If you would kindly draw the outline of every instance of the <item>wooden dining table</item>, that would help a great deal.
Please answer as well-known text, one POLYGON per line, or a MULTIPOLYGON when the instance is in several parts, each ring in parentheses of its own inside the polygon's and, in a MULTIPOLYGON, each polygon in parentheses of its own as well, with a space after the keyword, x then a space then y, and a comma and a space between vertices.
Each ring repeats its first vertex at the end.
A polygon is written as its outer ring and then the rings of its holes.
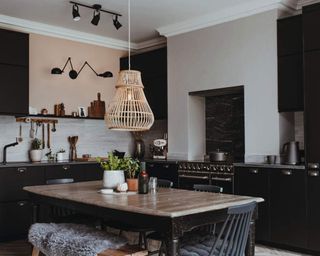
MULTIPOLYGON (((102 187, 102 181, 91 181, 66 184, 32 186, 24 187, 24 190, 28 191, 34 206, 33 209, 34 222, 36 222, 38 213, 39 205, 44 204, 61 207, 101 218, 109 218, 113 220, 137 226, 146 227, 163 234, 166 238, 167 254, 171 256, 175 256, 179 254, 179 240, 185 232, 189 231, 195 227, 215 223, 222 222, 226 219, 228 207, 249 203, 254 201, 258 203, 264 200, 261 198, 251 197, 228 194, 199 192, 186 190, 166 188, 161 188, 155 193, 142 194, 128 193, 123 193, 103 194, 99 192, 102 187)), ((255 220, 257 217, 257 208, 251 223, 246 252, 246 256, 254 256, 255 239, 254 241, 255 220)))

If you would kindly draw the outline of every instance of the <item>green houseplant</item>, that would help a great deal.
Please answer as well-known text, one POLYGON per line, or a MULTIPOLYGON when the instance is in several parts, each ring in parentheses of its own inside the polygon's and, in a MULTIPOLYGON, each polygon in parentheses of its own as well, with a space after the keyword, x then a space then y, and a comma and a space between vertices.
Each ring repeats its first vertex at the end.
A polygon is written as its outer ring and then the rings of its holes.
POLYGON ((60 148, 58 152, 57 150, 56 156, 56 160, 59 161, 63 161, 64 159, 65 151, 62 147, 61 150, 60 148))
POLYGON ((42 158, 42 151, 41 147, 42 143, 38 138, 36 138, 31 141, 30 158, 32 162, 40 162, 42 158))

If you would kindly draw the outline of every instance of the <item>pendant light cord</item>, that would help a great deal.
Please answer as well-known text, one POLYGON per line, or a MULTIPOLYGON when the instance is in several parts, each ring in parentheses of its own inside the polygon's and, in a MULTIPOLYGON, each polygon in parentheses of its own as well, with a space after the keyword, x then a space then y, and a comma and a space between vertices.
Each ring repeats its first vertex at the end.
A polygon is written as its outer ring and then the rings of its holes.
POLYGON ((131 69, 131 10, 130 12, 131 6, 131 2, 132 1, 128 0, 128 54, 129 52, 128 65, 130 71, 131 69))

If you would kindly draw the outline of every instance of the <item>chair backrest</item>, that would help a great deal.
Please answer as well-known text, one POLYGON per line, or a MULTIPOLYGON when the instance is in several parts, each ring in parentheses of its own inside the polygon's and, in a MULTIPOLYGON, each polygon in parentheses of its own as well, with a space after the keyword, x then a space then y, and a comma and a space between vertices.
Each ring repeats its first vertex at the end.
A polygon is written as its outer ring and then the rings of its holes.
POLYGON ((74 181, 74 179, 72 178, 64 178, 62 179, 52 179, 46 180, 46 184, 48 185, 59 184, 64 184, 73 183, 74 181))
POLYGON ((213 185, 199 184, 195 184, 193 187, 194 190, 197 191, 206 192, 221 193, 223 192, 223 188, 218 186, 213 185))
POLYGON ((169 180, 163 179, 158 179, 157 181, 157 185, 158 187, 167 188, 172 188, 173 186, 173 182, 169 180))
POLYGON ((245 248, 247 243, 250 226, 250 222, 252 218, 253 212, 256 206, 256 202, 251 203, 242 205, 228 208, 228 216, 223 225, 217 238, 214 243, 209 255, 211 256, 216 255, 222 256, 233 255, 244 255, 245 248), (216 254, 218 250, 219 254, 216 254))

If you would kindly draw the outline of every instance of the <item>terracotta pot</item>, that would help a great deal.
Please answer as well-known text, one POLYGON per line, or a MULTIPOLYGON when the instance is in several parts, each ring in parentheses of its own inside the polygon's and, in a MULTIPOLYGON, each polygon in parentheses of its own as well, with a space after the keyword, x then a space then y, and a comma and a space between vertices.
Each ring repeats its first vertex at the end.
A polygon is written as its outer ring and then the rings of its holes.
POLYGON ((128 191, 138 191, 138 179, 127 179, 126 182, 127 180, 128 187, 128 191))

